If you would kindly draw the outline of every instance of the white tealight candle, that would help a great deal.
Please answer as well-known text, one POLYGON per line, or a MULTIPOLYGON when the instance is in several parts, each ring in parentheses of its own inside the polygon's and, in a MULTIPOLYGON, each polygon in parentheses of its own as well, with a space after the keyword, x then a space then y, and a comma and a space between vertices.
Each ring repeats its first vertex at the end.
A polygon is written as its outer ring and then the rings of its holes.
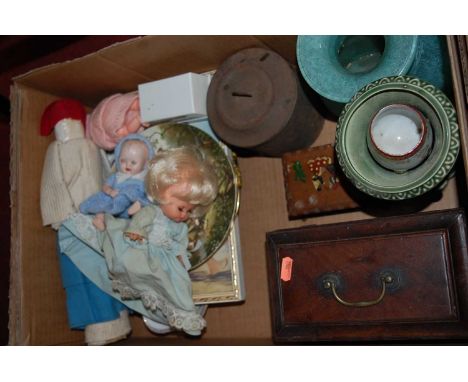
POLYGON ((417 146, 421 140, 422 130, 414 121, 414 120, 404 115, 397 113, 389 113, 375 120, 375 122, 372 128, 372 137, 376 146, 382 151, 390 155, 399 156, 407 154, 413 151, 417 146))

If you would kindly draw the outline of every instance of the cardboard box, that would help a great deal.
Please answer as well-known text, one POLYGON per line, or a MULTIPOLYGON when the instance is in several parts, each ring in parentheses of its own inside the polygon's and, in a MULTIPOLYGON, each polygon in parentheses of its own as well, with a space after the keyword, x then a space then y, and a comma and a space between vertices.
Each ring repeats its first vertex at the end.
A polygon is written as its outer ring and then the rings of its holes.
MULTIPOLYGON (((136 90, 139 84, 190 72, 203 73, 216 69, 224 59, 240 49, 257 46, 274 49, 294 65, 296 36, 148 36, 112 46, 82 58, 41 68, 15 78, 12 90, 11 165, 11 194, 12 216, 10 312, 10 345, 50 345, 83 344, 83 333, 68 328, 65 304, 65 295, 61 285, 56 249, 56 234, 51 228, 42 226, 39 203, 40 179, 45 152, 53 137, 45 138, 39 136, 38 126, 43 109, 56 98, 67 96, 78 98, 91 109, 103 98, 113 93, 136 90)), ((265 232, 305 225, 357 220, 372 217, 369 213, 359 211, 323 216, 297 221, 288 220, 284 191, 281 158, 239 158, 242 183, 239 223, 247 299, 241 304, 210 307, 206 315, 207 331, 198 339, 188 339, 176 333, 160 337, 149 333, 138 316, 132 317, 133 335, 122 344, 188 344, 193 345, 272 344, 265 252, 265 232)), ((439 200, 430 200, 423 210, 454 208, 459 206, 456 181, 452 178, 439 200)), ((335 122, 325 120, 325 125, 314 145, 333 143, 335 122)))

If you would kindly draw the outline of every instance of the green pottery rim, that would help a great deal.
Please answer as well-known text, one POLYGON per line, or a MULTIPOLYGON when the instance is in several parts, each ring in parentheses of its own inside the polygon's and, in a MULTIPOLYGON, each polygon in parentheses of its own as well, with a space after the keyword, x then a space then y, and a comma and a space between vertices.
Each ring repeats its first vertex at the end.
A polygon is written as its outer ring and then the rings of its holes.
MULTIPOLYGON (((413 198, 423 194, 434 188, 447 178, 455 163, 458 155, 460 143, 459 132, 455 110, 452 104, 445 94, 428 82, 409 76, 392 76, 382 78, 367 85, 357 92, 345 106, 339 117, 336 130, 336 142, 335 146, 338 162, 344 173, 359 190, 373 197, 389 200, 401 200, 413 198), (439 121, 442 129, 442 141, 438 143, 434 151, 438 150, 438 156, 444 159, 433 163, 431 167, 426 170, 424 174, 429 176, 422 176, 404 185, 380 185, 362 176, 359 163, 350 158, 350 150, 344 137, 353 126, 349 122, 353 115, 361 106, 366 101, 382 92, 399 91, 408 92, 422 99, 431 106, 439 121)), ((390 171, 379 167, 379 171, 383 174, 390 171)), ((362 139, 366 139, 365 133, 362 139)))

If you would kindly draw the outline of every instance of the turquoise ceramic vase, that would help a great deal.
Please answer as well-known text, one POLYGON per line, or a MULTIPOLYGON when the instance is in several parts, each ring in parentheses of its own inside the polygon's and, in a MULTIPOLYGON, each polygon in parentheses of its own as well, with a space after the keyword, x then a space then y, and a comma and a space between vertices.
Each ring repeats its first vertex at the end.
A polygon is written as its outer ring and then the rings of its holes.
POLYGON ((367 84, 384 77, 400 75, 409 75, 429 82, 449 95, 451 87, 449 72, 450 68, 446 48, 445 36, 407 36, 389 35, 387 36, 299 36, 297 42, 297 58, 300 70, 306 82, 322 97, 329 108, 336 113, 350 100, 357 91, 367 84))

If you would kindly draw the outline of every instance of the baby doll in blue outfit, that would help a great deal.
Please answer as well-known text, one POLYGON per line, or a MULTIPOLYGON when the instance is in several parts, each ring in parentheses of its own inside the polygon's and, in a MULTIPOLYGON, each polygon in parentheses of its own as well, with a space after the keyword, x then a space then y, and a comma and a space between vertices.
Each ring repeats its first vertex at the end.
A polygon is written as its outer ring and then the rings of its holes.
POLYGON ((120 218, 129 218, 132 213, 132 206, 144 206, 150 203, 146 196, 144 181, 147 170, 147 163, 154 155, 154 150, 149 142, 142 136, 138 134, 130 134, 121 140, 115 148, 115 160, 117 172, 113 174, 108 178, 103 186, 101 191, 91 196, 80 204, 80 212, 84 214, 95 214, 93 221, 94 226, 100 231, 104 231, 106 227, 105 223, 104 214, 107 213, 120 218))

